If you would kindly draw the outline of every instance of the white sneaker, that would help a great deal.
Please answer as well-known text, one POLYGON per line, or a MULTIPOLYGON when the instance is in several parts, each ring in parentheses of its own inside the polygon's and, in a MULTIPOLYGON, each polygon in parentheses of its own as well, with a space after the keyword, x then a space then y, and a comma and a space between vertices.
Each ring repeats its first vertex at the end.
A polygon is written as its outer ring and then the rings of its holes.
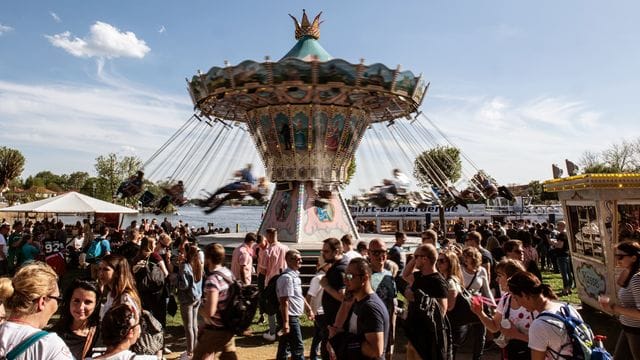
POLYGON ((165 346, 163 349, 163 352, 166 354, 171 354, 172 352, 169 348, 165 346))
POLYGON ((274 334, 270 334, 269 332, 265 332, 262 337, 266 340, 272 342, 274 342, 276 339, 276 335, 274 334))

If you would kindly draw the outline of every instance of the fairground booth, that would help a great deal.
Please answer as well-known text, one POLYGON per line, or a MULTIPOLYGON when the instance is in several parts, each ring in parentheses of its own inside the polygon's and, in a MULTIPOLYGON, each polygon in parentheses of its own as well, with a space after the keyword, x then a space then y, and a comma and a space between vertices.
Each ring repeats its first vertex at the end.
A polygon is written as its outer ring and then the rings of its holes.
POLYGON ((579 296, 582 302, 595 308, 599 308, 597 297, 605 294, 615 301, 617 292, 616 279, 621 269, 616 269, 615 246, 620 241, 640 238, 640 174, 633 173, 623 174, 586 174, 557 179, 549 180, 544 183, 545 190, 549 192, 557 192, 563 207, 570 245, 574 275, 579 296))

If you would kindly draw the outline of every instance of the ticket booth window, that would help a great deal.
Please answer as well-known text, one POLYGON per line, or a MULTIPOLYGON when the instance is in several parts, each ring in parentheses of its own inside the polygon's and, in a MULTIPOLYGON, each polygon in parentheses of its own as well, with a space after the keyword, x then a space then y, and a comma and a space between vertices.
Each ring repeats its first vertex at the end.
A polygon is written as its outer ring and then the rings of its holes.
POLYGON ((403 220, 403 230, 405 233, 414 234, 420 233, 422 231, 421 226, 421 221, 419 220, 403 220))
POLYGON ((583 256, 597 259, 604 262, 604 255, 602 241, 596 215, 596 209, 595 205, 582 205, 572 206, 567 206, 569 223, 570 229, 572 250, 574 254, 578 254, 583 256))
POLYGON ((399 231, 399 221, 397 220, 382 220, 381 223, 380 228, 380 232, 385 234, 392 233, 399 231))
POLYGON ((640 204, 619 204, 617 208, 618 212, 618 221, 617 228, 619 240, 640 240, 640 204))

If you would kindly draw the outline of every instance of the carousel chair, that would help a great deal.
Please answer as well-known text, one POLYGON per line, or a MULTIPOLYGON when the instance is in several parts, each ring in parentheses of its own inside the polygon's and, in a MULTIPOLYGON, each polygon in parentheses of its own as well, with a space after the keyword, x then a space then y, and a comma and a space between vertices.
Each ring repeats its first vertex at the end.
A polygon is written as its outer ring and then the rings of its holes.
POLYGON ((235 190, 229 190, 231 184, 227 185, 228 189, 221 191, 226 188, 224 187, 220 189, 211 195, 205 200, 198 201, 198 205, 202 207, 209 207, 203 212, 206 214, 212 213, 225 203, 229 201, 238 201, 244 199, 247 195, 261 202, 263 201, 268 191, 268 185, 265 177, 261 177, 258 182, 258 186, 254 186, 249 183, 242 182, 242 186, 235 190), (222 193, 226 193, 226 196, 217 196, 222 193))
POLYGON ((163 187, 162 190, 164 191, 165 195, 160 199, 154 212, 157 216, 159 214, 171 204, 178 207, 184 205, 189 201, 184 197, 184 186, 182 181, 178 181, 178 183, 170 187, 163 187))
POLYGON ((127 198, 132 197, 142 192, 143 188, 143 180, 144 174, 142 171, 138 171, 136 175, 131 176, 131 177, 120 184, 116 192, 116 196, 119 198, 127 198))

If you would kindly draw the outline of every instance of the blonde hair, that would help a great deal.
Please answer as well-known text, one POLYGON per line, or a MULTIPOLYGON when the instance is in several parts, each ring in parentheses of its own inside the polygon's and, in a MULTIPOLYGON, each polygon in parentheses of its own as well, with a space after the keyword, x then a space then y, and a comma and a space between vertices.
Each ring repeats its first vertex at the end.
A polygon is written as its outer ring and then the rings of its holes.
POLYGON ((449 265, 448 272, 447 276, 454 278, 459 284, 463 284, 463 279, 460 262, 459 258, 457 253, 451 250, 446 250, 441 253, 446 258, 449 265))
POLYGON ((47 264, 40 262, 34 262, 24 266, 18 270, 8 284, 4 279, 0 286, 0 296, 6 296, 5 306, 13 312, 22 315, 30 315, 37 312, 37 303, 33 300, 51 295, 57 288, 58 277, 54 270, 47 264))
POLYGON ((479 250, 474 247, 468 247, 463 250, 463 256, 466 257, 473 259, 473 267, 476 271, 481 266, 482 262, 482 256, 479 250))
POLYGON ((13 294, 14 290, 13 288, 11 279, 7 277, 2 277, 4 278, 0 278, 0 304, 1 304, 5 303, 8 298, 13 294))

